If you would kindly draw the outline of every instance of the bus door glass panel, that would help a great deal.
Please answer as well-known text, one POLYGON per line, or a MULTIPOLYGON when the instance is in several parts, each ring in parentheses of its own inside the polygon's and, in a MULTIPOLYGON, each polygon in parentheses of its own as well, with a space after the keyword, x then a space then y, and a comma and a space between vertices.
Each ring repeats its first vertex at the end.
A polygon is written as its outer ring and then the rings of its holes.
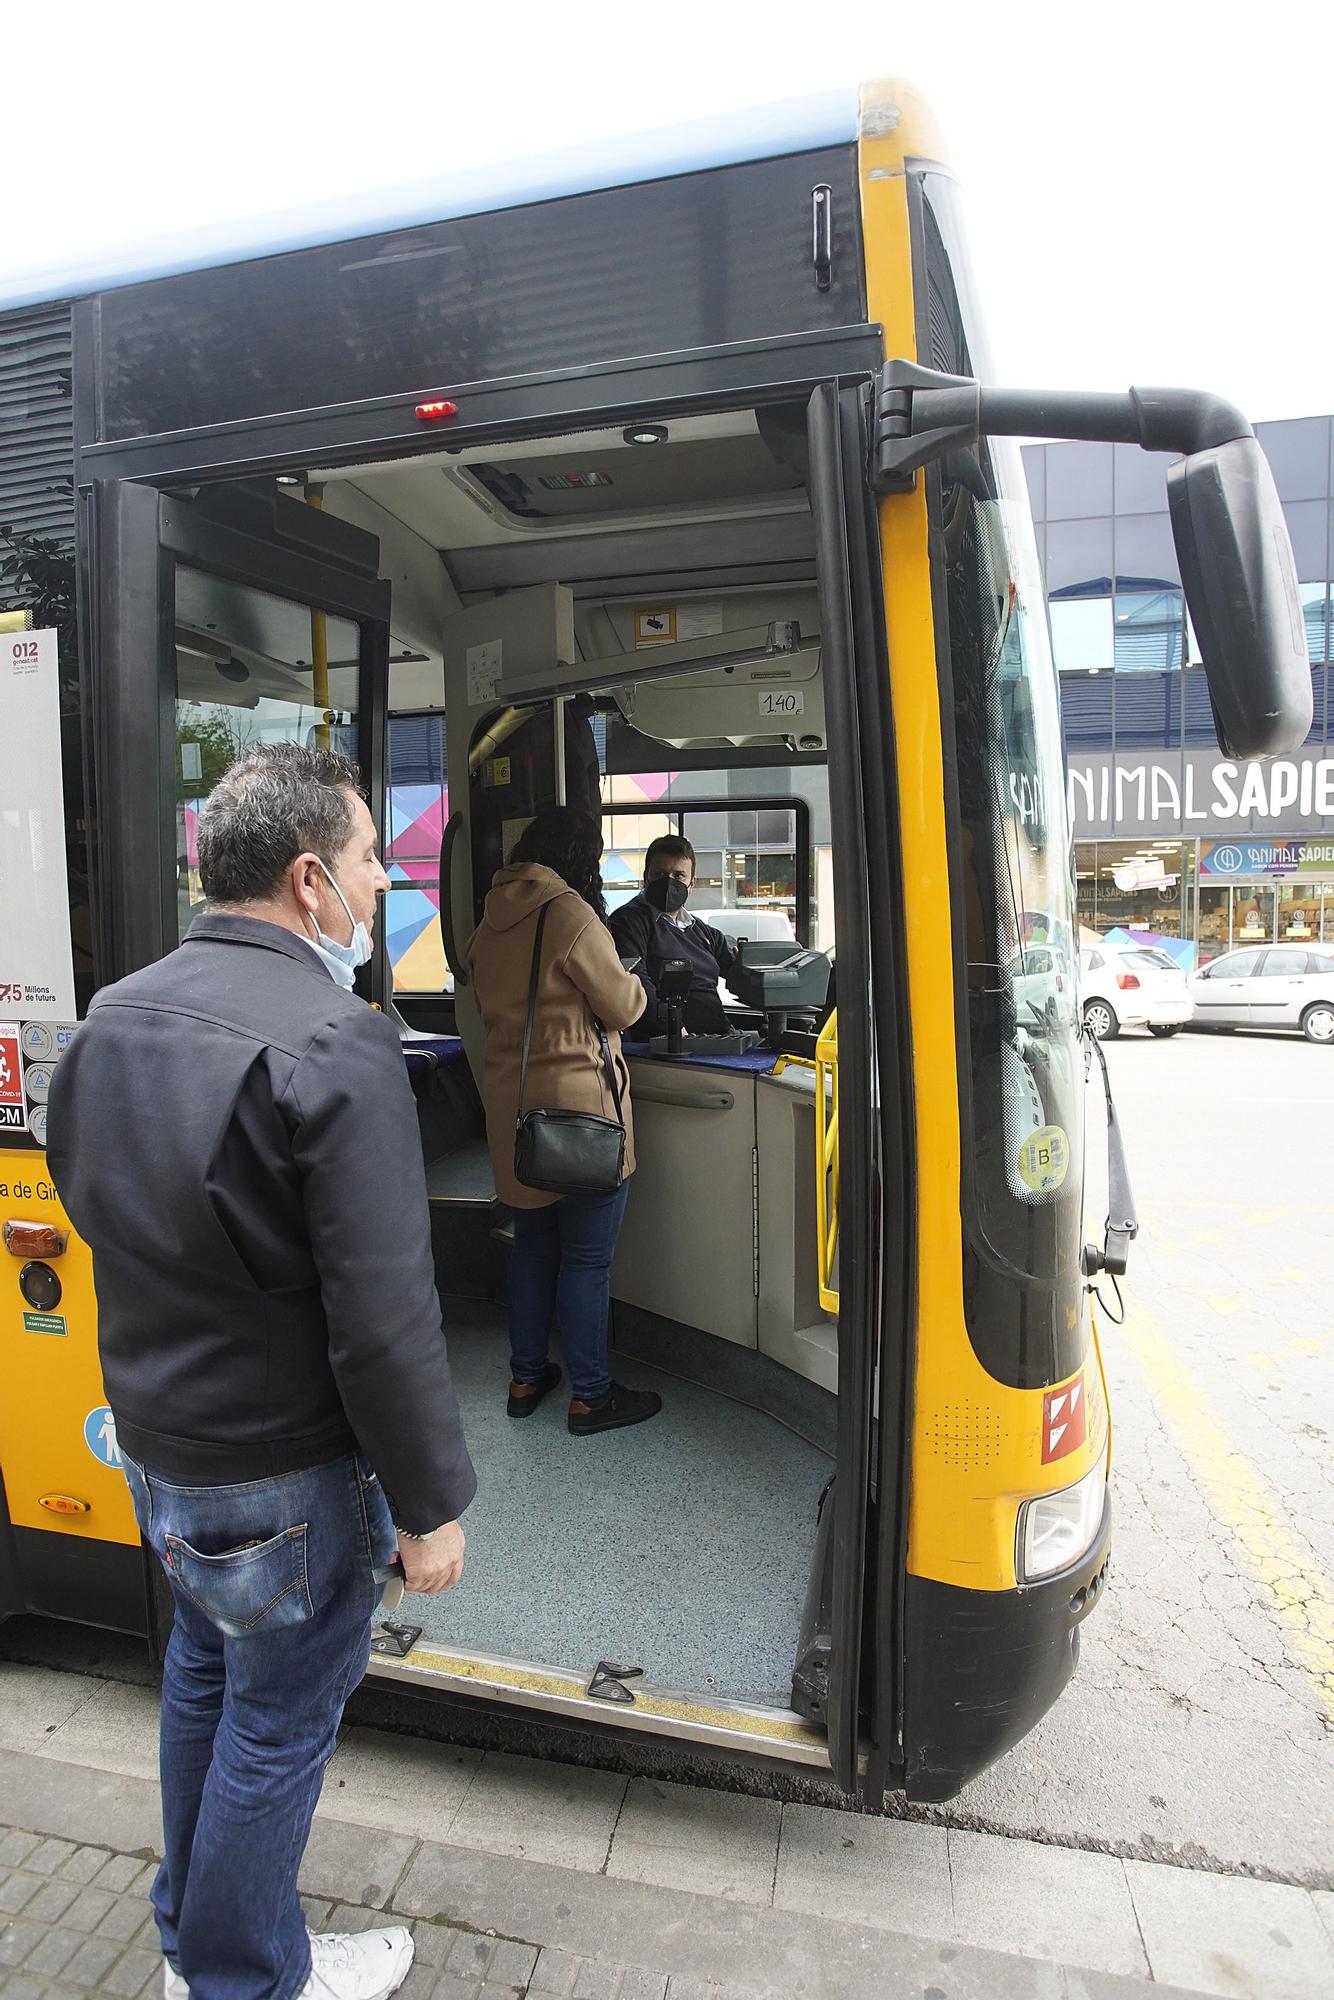
POLYGON ((231 762, 256 745, 281 741, 334 750, 356 761, 359 755, 357 704, 361 636, 355 621, 178 563, 175 568, 175 814, 178 941, 204 902, 198 859, 198 821, 210 793, 231 762))
POLYGON ((441 711, 391 716, 388 729, 385 866, 391 882, 385 905, 386 938, 394 991, 402 994, 435 994, 453 991, 453 976, 446 965, 440 922, 441 902, 440 855, 443 831, 449 817, 446 721, 441 711))

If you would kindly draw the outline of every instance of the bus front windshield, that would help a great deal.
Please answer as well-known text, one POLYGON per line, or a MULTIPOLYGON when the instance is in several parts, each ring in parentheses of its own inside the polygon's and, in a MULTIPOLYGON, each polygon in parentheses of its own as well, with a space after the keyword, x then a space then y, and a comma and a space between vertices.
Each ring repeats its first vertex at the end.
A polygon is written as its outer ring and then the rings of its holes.
MULTIPOLYGON (((937 587, 945 602, 943 676, 952 696, 958 819, 956 934, 961 934, 966 1011, 961 1079, 964 1128, 965 1300, 970 1337, 981 1362, 999 1379, 1023 1388, 1061 1380, 1080 1364, 1086 1335, 1082 1291, 1083 1066, 1077 991, 1078 941, 1057 690, 1031 518, 1017 447, 997 439, 947 457, 933 476, 939 519, 937 587)), ((924 176, 925 266, 932 365, 954 375, 986 375, 978 357, 953 185, 935 175, 924 176)))
POLYGON ((973 1176, 970 1327, 993 1372, 1024 1386, 1060 1378, 1076 1360, 1079 1343, 1083 1072, 1076 981, 1078 954, 1057 696, 1030 516, 1014 485, 1022 477, 1013 452, 994 448, 973 461, 978 475, 953 493, 956 535, 949 571, 949 609, 966 912, 965 926, 972 1110, 973 1176))

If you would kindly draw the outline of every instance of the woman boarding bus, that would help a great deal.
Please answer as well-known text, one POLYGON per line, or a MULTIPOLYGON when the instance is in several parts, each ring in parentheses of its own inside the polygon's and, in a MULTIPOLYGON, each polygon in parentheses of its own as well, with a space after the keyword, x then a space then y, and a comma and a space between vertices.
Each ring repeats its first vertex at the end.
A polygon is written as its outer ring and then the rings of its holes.
POLYGON ((0 517, 15 548, 0 725, 13 846, 3 859, 3 1209, 0 1605, 161 1636, 99 1373, 89 1260, 42 1171, 45 1090, 91 991, 174 948, 200 900, 195 829, 213 781, 246 743, 283 737, 340 747, 358 760, 394 882, 364 997, 397 1012, 415 1090, 451 1357, 480 1478, 466 1588, 443 1624, 411 1597, 378 1637, 375 1667, 414 1688, 823 1772, 866 1798, 946 1799, 1026 1732, 1064 1688, 1107 1573, 1109 1421, 1088 1283, 1123 1268, 1134 1215, 1119 1171, 1104 1245, 1085 1245, 1077 954, 1056 692, 1015 436, 1111 437, 1185 455, 1168 477, 1185 589, 1229 753, 1271 754, 1303 739, 1311 703, 1289 549, 1266 468, 1242 416, 1188 391, 1049 397, 991 389, 944 149, 910 90, 880 85, 638 157, 608 157, 575 186, 517 172, 348 239, 245 243, 158 274, 117 269, 0 314, 13 397, 0 447, 0 517), (743 943, 727 1033, 628 1048, 638 1161, 611 1281, 616 1379, 671 1389, 658 1422, 595 1441, 597 1472, 546 1433, 553 1406, 505 1429, 507 1219, 487 1163, 479 1093, 482 1028, 461 945, 528 821, 551 805, 603 814, 608 892, 636 884, 653 838, 688 838, 700 861, 692 903, 743 943))

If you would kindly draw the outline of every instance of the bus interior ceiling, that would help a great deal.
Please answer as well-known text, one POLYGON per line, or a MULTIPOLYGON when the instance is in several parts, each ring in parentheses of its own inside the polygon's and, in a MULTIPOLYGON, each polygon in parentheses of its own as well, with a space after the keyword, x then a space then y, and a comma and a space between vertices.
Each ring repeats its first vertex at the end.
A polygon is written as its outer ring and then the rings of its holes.
MULTIPOLYGON (((691 909, 733 935, 789 938, 833 951, 832 868, 814 539, 794 425, 739 412, 358 466, 310 468, 303 496, 380 538, 382 575, 391 581, 388 927, 397 1007, 411 1030, 461 1035, 432 1062, 412 1060, 450 1357, 482 1485, 469 1517, 469 1587, 403 1607, 436 1646, 588 1672, 602 1659, 643 1667, 649 1683, 787 1710, 823 1491, 834 1469, 837 1339, 816 1287, 814 1087, 810 1068, 751 1057, 709 1067, 630 1054, 638 1164, 613 1273, 612 1368, 618 1379, 663 1390, 664 1412, 654 1423, 584 1441, 566 1434, 562 1393, 521 1425, 504 1415, 508 1362, 503 1295, 508 1219, 490 1180, 479 1091, 481 1036, 470 994, 447 975, 435 907, 449 892, 438 861, 443 823, 467 801, 474 905, 453 920, 462 947, 493 872, 530 816, 559 797, 603 813, 608 907, 634 893, 649 839, 683 830, 700 856, 691 909), (488 652, 490 605, 503 641, 488 652)), ((219 582, 188 577, 177 586, 179 697, 207 716, 229 703, 276 712, 272 733, 291 734, 293 693, 309 687, 309 615, 271 600, 268 636, 219 634, 219 582)), ((356 629, 330 617, 325 623, 329 709, 350 718, 356 685, 356 629)))

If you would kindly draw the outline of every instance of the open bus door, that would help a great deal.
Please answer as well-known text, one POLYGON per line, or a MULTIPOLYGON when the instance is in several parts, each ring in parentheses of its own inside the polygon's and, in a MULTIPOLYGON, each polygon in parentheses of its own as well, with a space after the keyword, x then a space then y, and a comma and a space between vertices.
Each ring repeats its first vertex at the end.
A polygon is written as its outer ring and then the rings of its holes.
MULTIPOLYGON (((346 749, 360 763, 376 821, 383 827, 391 586, 379 579, 376 539, 285 494, 270 477, 164 491, 134 479, 99 479, 92 488, 87 603, 92 609, 92 761, 100 851, 99 981, 103 984, 161 956, 185 933, 198 887, 192 819, 226 762, 249 741, 283 737, 346 749), (326 658, 321 668, 313 614, 324 621, 326 658)), ((838 955, 841 1134, 838 1463, 814 1593, 828 1638, 825 1718, 834 1779, 875 1806, 901 1766, 903 1527, 906 1508, 905 1389, 910 1367, 911 1146, 893 757, 876 522, 867 477, 865 388, 825 380, 810 397, 803 431, 792 402, 792 449, 803 458, 814 520, 826 686, 838 955)), ((450 733, 451 831, 440 863, 451 964, 470 928, 477 893, 470 823, 469 730, 450 733)), ((561 724, 534 746, 541 791, 568 789, 561 724)), ((513 691, 538 709, 567 695, 565 674, 552 686, 513 691)), ((372 968, 372 997, 384 1000, 389 984, 382 938, 372 968)), ((467 718, 486 727, 493 704, 482 700, 467 718)), ((634 1730, 632 1711, 606 1718, 634 1730)))
POLYGON ((829 1753, 836 1782, 876 1808, 902 1770, 902 1648, 908 1483, 907 1428, 912 1332, 912 1145, 899 837, 892 776, 895 767, 876 519, 868 487, 865 400, 861 390, 817 387, 808 408, 809 488, 815 521, 829 753, 843 776, 830 787, 838 947, 839 1269, 838 1469, 824 1585, 830 1632, 829 1753))
MULTIPOLYGON (((373 817, 383 836, 390 585, 379 580, 377 538, 282 492, 272 481, 205 486, 186 496, 128 480, 102 480, 92 488, 92 770, 98 829, 99 984, 104 984, 159 958, 181 940, 198 899, 194 830, 197 813, 222 768, 251 743, 283 739, 343 750, 360 766, 373 817)), ((382 1001, 387 980, 382 926, 371 974, 371 996, 382 1001)))

